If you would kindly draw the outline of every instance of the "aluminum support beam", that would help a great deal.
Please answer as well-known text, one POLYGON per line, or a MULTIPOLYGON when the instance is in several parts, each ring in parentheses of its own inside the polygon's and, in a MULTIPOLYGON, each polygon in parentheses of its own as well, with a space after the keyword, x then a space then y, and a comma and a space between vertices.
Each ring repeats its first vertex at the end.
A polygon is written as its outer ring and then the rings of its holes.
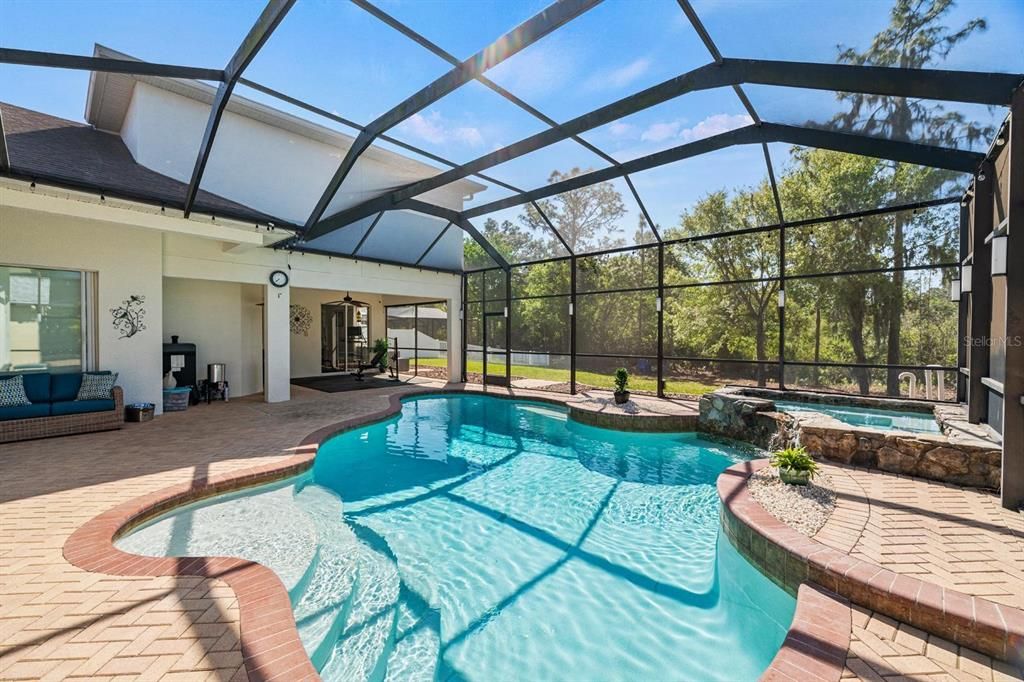
MULTIPOLYGON (((600 126, 690 92, 746 83, 753 83, 806 88, 1005 105, 1009 104, 1009 93, 1024 77, 1019 75, 918 69, 910 69, 752 60, 723 59, 721 63, 708 64, 566 122, 555 128, 543 131, 436 176, 413 183, 313 223, 306 223, 311 238, 322 235, 400 202, 600 126)), ((960 165, 955 170, 973 171, 973 167, 965 169, 960 165)))
MULTIPOLYGON (((322 194, 306 223, 307 231, 320 220, 331 201, 360 156, 378 136, 472 80, 489 69, 504 61, 598 4, 602 0, 558 0, 554 4, 529 19, 456 67, 376 119, 362 132, 358 135, 322 194)), ((310 236, 320 236, 312 232, 310 236)))
POLYGON ((189 217, 196 198, 220 122, 232 92, 242 73, 271 35, 294 4, 296 0, 269 0, 262 13, 228 63, 224 71, 224 80, 219 87, 213 102, 186 195, 184 206, 185 218, 189 217))
POLYGON ((1017 510, 1024 504, 1024 342, 1024 267, 1024 86, 1015 92, 1010 115, 1008 149, 1009 158, 1008 169, 1007 255, 1005 322, 1005 339, 991 339, 995 343, 1003 343, 1005 350, 1005 368, 1003 386, 1003 451, 1001 475, 1001 502, 1006 509, 1017 510))
POLYGON ((506 271, 510 269, 509 263, 463 214, 456 211, 417 200, 412 199, 404 202, 396 208, 410 210, 445 219, 459 227, 476 241, 500 268, 506 271))
POLYGON ((73 55, 68 54, 8 48, 0 48, 0 63, 19 65, 91 71, 171 78, 183 78, 213 81, 225 81, 225 70, 183 66, 132 60, 73 55))
POLYGON ((748 126, 679 146, 630 161, 619 166, 602 169, 581 175, 528 192, 523 195, 505 198, 464 211, 465 216, 471 218, 620 177, 626 173, 638 172, 736 145, 782 142, 820 148, 966 172, 972 172, 985 156, 977 153, 836 132, 765 123, 760 126, 748 126))
MULTIPOLYGON (((985 180, 980 180, 981 175, 976 175, 973 183, 974 195, 969 205, 963 208, 971 217, 968 237, 972 266, 971 289, 970 293, 962 293, 960 298, 962 303, 969 300, 971 313, 967 333, 971 339, 984 339, 989 337, 992 314, 993 285, 991 275, 991 246, 984 241, 995 225, 993 203, 995 172, 993 164, 987 160, 981 167, 985 180)), ((988 420, 988 390, 981 380, 990 375, 990 348, 986 343, 969 344, 967 351, 967 363, 970 373, 967 392, 969 397, 968 418, 971 423, 979 423, 988 420)))
POLYGON ((3 116, 2 110, 0 110, 0 172, 4 172, 9 171, 11 167, 8 149, 6 142, 6 135, 4 127, 3 116))

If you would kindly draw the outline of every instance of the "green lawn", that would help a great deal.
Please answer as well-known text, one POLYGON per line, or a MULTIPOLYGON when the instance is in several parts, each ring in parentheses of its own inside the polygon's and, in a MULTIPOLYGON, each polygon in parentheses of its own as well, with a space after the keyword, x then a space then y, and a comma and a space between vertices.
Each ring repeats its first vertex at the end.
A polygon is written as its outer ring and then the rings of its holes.
MULTIPOLYGON (((569 370, 531 366, 512 365, 511 370, 512 377, 547 380, 561 382, 569 382, 569 370)), ((666 384, 666 393, 673 394, 700 395, 715 390, 719 386, 712 384, 706 384, 694 381, 667 379, 666 384)), ((613 375, 582 371, 577 371, 577 383, 600 388, 612 389, 614 385, 613 375)), ((656 377, 630 375, 629 388, 637 391, 656 392, 656 377)), ((447 361, 443 358, 423 358, 418 361, 423 366, 447 366, 447 361)), ((471 373, 483 373, 482 361, 467 361, 467 371, 471 373)))

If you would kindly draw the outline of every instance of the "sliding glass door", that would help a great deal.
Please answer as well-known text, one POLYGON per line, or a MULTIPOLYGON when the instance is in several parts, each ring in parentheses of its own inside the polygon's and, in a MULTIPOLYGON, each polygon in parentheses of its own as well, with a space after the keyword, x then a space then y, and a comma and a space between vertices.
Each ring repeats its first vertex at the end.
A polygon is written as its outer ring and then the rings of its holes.
POLYGON ((87 272, 0 265, 0 372, 36 371, 79 372, 89 368, 90 344, 88 299, 91 279, 87 272))

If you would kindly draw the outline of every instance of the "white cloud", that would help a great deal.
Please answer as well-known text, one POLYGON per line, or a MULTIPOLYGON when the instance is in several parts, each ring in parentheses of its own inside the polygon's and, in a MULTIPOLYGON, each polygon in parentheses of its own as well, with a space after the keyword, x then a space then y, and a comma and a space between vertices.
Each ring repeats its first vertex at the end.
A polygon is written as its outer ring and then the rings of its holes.
POLYGON ((629 63, 614 69, 599 72, 590 76, 585 83, 585 89, 593 91, 621 89, 631 84, 646 73, 651 65, 650 59, 639 58, 629 63))
POLYGON ((678 121, 661 122, 650 125, 641 134, 641 141, 648 142, 660 142, 677 136, 682 123, 678 121))
POLYGON ((654 123, 646 128, 641 135, 641 140, 645 142, 660 142, 672 139, 677 139, 687 143, 727 132, 752 123, 752 119, 747 114, 714 114, 689 127, 683 127, 685 120, 680 120, 654 123))
POLYGON ((680 138, 687 142, 693 141, 724 133, 737 128, 749 125, 753 122, 750 116, 746 114, 716 114, 706 118, 695 125, 681 131, 680 138))
POLYGON ((402 122, 398 127, 400 131, 414 138, 435 144, 442 144, 453 142, 473 147, 484 146, 484 137, 478 128, 470 126, 457 126, 444 119, 440 112, 434 111, 425 116, 421 113, 417 113, 402 122))
POLYGON ((562 89, 575 78, 579 61, 578 50, 572 41, 560 36, 556 31, 555 35, 534 44, 510 58, 498 64, 485 73, 489 78, 517 95, 527 100, 557 92, 562 89))
POLYGON ((611 87, 623 87, 632 83, 646 73, 650 66, 650 60, 641 57, 626 65, 612 71, 608 75, 606 80, 611 87))
POLYGON ((615 122, 610 125, 608 129, 609 133, 614 137, 625 137, 630 135, 634 132, 634 127, 633 125, 621 122, 615 122))

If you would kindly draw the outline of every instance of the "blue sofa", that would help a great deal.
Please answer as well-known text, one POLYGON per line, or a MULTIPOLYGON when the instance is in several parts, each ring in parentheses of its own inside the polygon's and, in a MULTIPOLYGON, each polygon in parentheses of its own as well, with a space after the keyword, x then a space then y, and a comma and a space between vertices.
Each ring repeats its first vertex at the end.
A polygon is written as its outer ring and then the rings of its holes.
MULTIPOLYGON (((31 404, 17 407, 0 407, 0 442, 4 442, 122 428, 124 419, 123 406, 123 390, 118 386, 113 387, 111 399, 75 401, 82 382, 82 373, 60 373, 32 372, 23 374, 26 394, 31 404)), ((0 378, 6 378, 11 374, 0 374, 0 378)))

